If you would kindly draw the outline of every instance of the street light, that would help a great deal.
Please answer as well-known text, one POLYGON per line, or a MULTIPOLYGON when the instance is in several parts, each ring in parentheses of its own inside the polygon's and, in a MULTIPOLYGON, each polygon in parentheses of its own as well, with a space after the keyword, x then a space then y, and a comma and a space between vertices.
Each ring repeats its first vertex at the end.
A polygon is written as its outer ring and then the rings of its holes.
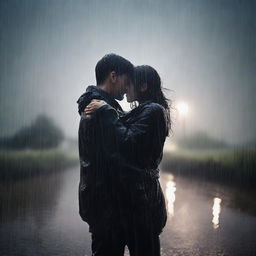
POLYGON ((178 112, 179 110, 180 115, 185 116, 188 114, 188 104, 184 102, 182 102, 178 104, 177 106, 178 112))

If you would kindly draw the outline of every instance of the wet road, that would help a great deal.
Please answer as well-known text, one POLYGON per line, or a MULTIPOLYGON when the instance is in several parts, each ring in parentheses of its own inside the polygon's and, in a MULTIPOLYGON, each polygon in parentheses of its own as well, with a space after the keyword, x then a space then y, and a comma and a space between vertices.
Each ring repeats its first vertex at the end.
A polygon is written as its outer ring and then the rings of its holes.
MULTIPOLYGON (((248 192, 216 184, 174 176, 166 173, 161 173, 161 180, 162 188, 165 193, 168 209, 168 222, 161 236, 162 255, 191 255, 199 256, 214 255, 247 256, 256 255, 256 214, 250 209, 255 209, 255 197, 248 192)), ((0 217, 0 256, 35 256, 55 256, 59 255, 63 256, 90 255, 90 235, 87 224, 82 222, 78 214, 78 202, 77 193, 79 177, 79 168, 77 167, 65 171, 19 181, 11 184, 0 185, 1 212, 0 217)))

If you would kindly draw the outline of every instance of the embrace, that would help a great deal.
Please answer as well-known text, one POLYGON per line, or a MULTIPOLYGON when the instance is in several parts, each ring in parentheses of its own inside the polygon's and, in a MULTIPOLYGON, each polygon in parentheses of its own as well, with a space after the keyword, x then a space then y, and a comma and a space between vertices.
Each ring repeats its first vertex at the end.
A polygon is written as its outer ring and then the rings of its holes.
POLYGON ((123 256, 126 245, 131 256, 160 256, 160 245, 159 236, 167 222, 167 214, 164 196, 159 181, 159 171, 158 167, 162 159, 164 142, 169 133, 169 129, 171 125, 169 103, 162 91, 161 80, 156 70, 148 65, 135 66, 123 57, 113 54, 107 54, 97 64, 95 69, 97 86, 88 86, 85 93, 77 100, 80 117, 79 134, 80 176, 79 191, 79 213, 83 221, 88 223, 92 241, 92 256, 123 256), (122 100, 126 93, 127 101, 134 104, 132 110, 128 112, 124 112, 116 100, 122 100))

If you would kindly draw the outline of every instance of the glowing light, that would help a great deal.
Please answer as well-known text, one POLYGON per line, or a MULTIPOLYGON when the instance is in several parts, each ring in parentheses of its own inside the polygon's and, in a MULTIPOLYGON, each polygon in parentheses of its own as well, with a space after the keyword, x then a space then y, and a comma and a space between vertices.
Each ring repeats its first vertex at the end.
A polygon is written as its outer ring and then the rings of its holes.
POLYGON ((188 113, 189 108, 187 103, 183 102, 182 102, 178 104, 177 107, 178 111, 180 114, 181 115, 186 116, 188 113))
POLYGON ((167 151, 176 151, 177 149, 177 145, 173 143, 166 143, 164 146, 164 150, 167 151))
POLYGON ((219 226, 219 217, 221 210, 221 204, 222 200, 221 199, 216 197, 215 199, 214 197, 214 203, 212 209, 213 217, 212 221, 214 229, 217 229, 219 226))
POLYGON ((170 145, 170 151, 174 151, 177 150, 177 145, 173 143, 170 145))
POLYGON ((176 184, 173 180, 173 176, 170 176, 170 180, 166 183, 166 189, 165 193, 167 200, 167 208, 168 212, 172 218, 173 215, 174 217, 174 203, 176 198, 175 195, 176 188, 176 184))

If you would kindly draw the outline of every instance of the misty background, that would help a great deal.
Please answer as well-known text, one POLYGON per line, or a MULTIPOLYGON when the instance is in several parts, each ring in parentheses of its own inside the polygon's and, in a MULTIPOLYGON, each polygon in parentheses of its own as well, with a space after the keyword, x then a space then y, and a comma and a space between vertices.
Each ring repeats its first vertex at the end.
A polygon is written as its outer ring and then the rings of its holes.
MULTIPOLYGON (((153 66, 160 74, 166 94, 173 102, 172 114, 173 132, 166 142, 160 168, 160 182, 165 198, 168 214, 166 226, 161 236, 161 251, 163 256, 176 255, 225 255, 229 256, 256 255, 255 235, 256 231, 256 111, 256 1, 248 0, 0 0, 0 238, 0 255, 37 256, 57 255, 72 256, 91 255, 91 237, 86 223, 81 221, 79 214, 78 189, 79 179, 78 128, 80 119, 76 101, 89 85, 95 84, 94 68, 98 60, 108 53, 116 53, 128 59, 135 65, 147 64, 153 66)), ((129 104, 124 100, 120 103, 128 112, 129 104)))
MULTIPOLYGON (((156 68, 162 78, 163 86, 171 90, 167 94, 173 101, 174 106, 178 101, 185 101, 189 107, 186 123, 187 134, 204 130, 210 135, 234 145, 256 141, 256 123, 255 106, 256 84, 256 1, 221 0, 199 0, 187 1, 179 0, 175 1, 153 0, 142 1, 120 0, 116 1, 48 0, 12 0, 8 1, 2 0, 0 4, 0 106, 1 136, 11 136, 21 128, 30 124, 40 114, 45 114, 55 120, 57 125, 61 127, 67 137, 77 138, 79 119, 76 101, 89 84, 95 84, 94 68, 98 60, 104 55, 112 52, 127 58, 135 65, 148 64, 156 68)), ((174 113, 174 136, 179 133, 179 121, 174 113)), ((130 107, 122 101, 123 105, 127 111, 130 107)))

